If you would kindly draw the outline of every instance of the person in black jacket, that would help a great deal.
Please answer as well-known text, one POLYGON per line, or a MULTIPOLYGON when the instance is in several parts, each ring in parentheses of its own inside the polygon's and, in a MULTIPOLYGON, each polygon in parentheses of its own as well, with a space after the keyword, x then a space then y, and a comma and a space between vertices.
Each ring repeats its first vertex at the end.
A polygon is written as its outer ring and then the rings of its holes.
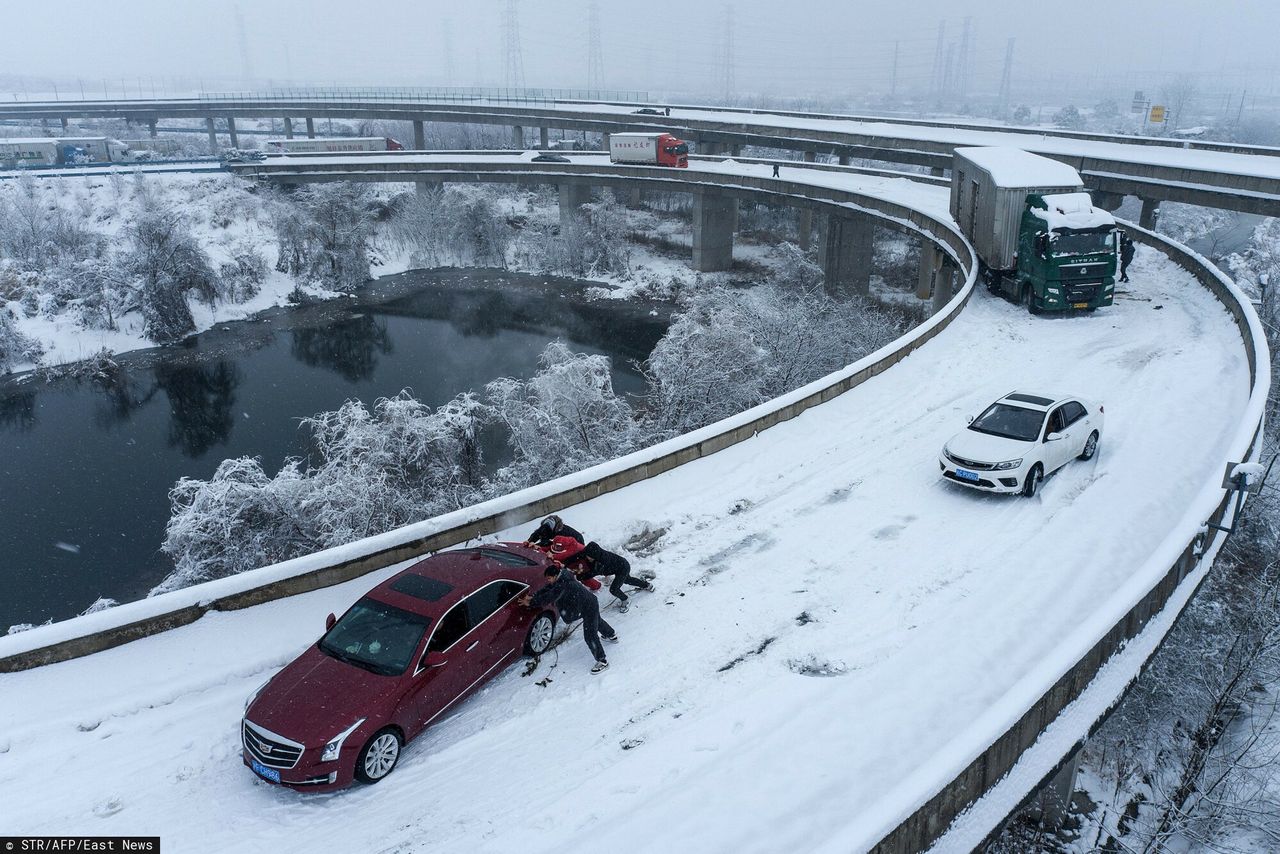
POLYGON ((584 640, 596 661, 591 673, 600 673, 609 666, 600 640, 602 633, 605 640, 616 643, 618 639, 617 633, 600 615, 598 599, 575 576, 570 570, 550 565, 544 572, 549 583, 531 597, 527 593, 522 601, 534 608, 544 608, 555 603, 562 619, 569 623, 581 616, 584 640))
POLYGON ((585 544, 585 539, 581 533, 564 523, 558 515, 550 515, 542 521, 538 527, 529 537, 527 541, 533 545, 545 548, 551 545, 553 539, 558 536, 565 536, 570 537, 580 543, 585 544))
POLYGON ((1136 251, 1134 241, 1128 237, 1125 233, 1121 232, 1120 239, 1120 282, 1130 282, 1129 278, 1126 271, 1133 260, 1136 251))
POLYGON ((630 563, 622 556, 604 549, 596 542, 592 541, 580 552, 573 556, 570 562, 577 568, 579 577, 614 576, 609 591, 620 600, 619 613, 626 613, 629 607, 628 596, 622 591, 622 585, 627 584, 649 592, 655 590, 652 582, 630 575, 630 563))

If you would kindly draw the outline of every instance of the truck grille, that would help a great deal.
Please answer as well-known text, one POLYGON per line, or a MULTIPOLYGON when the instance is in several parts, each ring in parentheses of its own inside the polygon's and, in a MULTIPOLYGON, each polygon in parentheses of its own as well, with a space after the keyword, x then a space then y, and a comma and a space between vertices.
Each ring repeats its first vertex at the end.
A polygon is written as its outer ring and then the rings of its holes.
POLYGON ((303 746, 251 723, 245 718, 242 727, 242 738, 245 749, 258 761, 268 767, 279 769, 290 769, 296 766, 303 751, 303 746))
POLYGON ((1066 301, 1070 303, 1089 302, 1095 299, 1101 286, 1100 282, 1084 283, 1074 283, 1068 284, 1064 282, 1063 287, 1066 301))
POLYGON ((993 469, 993 465, 989 463, 973 461, 955 455, 949 452, 945 452, 946 457, 955 464, 966 469, 988 471, 993 469))

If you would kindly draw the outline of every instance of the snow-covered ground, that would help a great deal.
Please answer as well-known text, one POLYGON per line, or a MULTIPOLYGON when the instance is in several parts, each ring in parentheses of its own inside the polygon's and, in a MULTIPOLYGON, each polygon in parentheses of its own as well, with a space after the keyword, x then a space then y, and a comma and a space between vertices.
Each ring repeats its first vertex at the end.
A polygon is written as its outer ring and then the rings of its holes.
POLYGON ((531 678, 507 671, 407 749, 395 774, 380 785, 309 797, 263 785, 239 763, 238 723, 245 697, 321 633, 325 613, 342 610, 392 569, 341 586, 229 613, 85 658, 0 677, 0 789, 9 833, 160 834, 168 850, 534 851, 804 850, 852 827, 894 823, 888 793, 911 774, 949 776, 938 760, 961 732, 1027 676, 1158 547, 1206 479, 1217 473, 1248 396, 1248 374, 1239 337, 1226 312, 1190 276, 1143 247, 1117 305, 1080 318, 1036 318, 981 291, 950 327, 902 363, 841 397, 721 453, 565 511, 569 522, 613 547, 645 527, 668 529, 653 553, 632 562, 657 573, 660 593, 638 594, 628 615, 605 612, 622 636, 602 677, 588 674, 589 654, 577 637, 546 658, 531 678), (1032 500, 982 495, 939 481, 934 454, 965 417, 1012 388, 1080 393, 1106 402, 1107 430, 1095 461, 1071 463, 1032 500))

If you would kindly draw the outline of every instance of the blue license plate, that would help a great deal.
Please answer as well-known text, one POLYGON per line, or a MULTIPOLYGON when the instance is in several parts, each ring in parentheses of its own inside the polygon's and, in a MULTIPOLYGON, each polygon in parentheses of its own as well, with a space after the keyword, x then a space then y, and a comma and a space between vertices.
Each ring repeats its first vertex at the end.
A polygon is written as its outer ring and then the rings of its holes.
POLYGON ((254 772, 265 779, 275 783, 280 783, 281 781, 279 770, 267 767, 256 760, 251 759, 251 767, 254 772))
POLYGON ((964 469, 956 468, 956 477, 973 482, 978 482, 980 478, 978 474, 964 469))

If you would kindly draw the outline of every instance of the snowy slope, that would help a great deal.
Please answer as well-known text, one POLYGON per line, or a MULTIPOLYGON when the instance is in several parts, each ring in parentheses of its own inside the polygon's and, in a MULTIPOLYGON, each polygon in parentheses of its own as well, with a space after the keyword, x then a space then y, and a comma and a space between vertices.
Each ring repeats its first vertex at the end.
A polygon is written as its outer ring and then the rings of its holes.
POLYGON ((412 851, 773 851, 809 847, 868 818, 892 819, 885 795, 911 773, 947 773, 937 762, 955 736, 1028 674, 1154 550, 1219 462, 1248 397, 1248 378, 1239 338, 1224 309, 1185 273, 1140 247, 1131 294, 1088 317, 1044 319, 979 292, 953 325, 895 368, 821 407, 721 453, 566 511, 571 523, 611 546, 647 525, 670 528, 655 553, 632 564, 657 571, 661 593, 640 595, 626 616, 605 612, 622 636, 604 676, 588 675, 590 656, 574 637, 527 679, 510 670, 408 748, 395 775, 380 785, 310 798, 262 785, 239 763, 238 722, 245 697, 321 632, 325 613, 341 610, 386 574, 238 612, 210 615, 195 624, 86 658, 0 678, 0 778, 9 833, 159 833, 173 852, 241 849, 412 851), (1070 464, 1032 500, 981 495, 938 481, 934 457, 942 441, 988 401, 1015 387, 1079 393, 1106 402, 1108 427, 1095 462, 1070 464))

